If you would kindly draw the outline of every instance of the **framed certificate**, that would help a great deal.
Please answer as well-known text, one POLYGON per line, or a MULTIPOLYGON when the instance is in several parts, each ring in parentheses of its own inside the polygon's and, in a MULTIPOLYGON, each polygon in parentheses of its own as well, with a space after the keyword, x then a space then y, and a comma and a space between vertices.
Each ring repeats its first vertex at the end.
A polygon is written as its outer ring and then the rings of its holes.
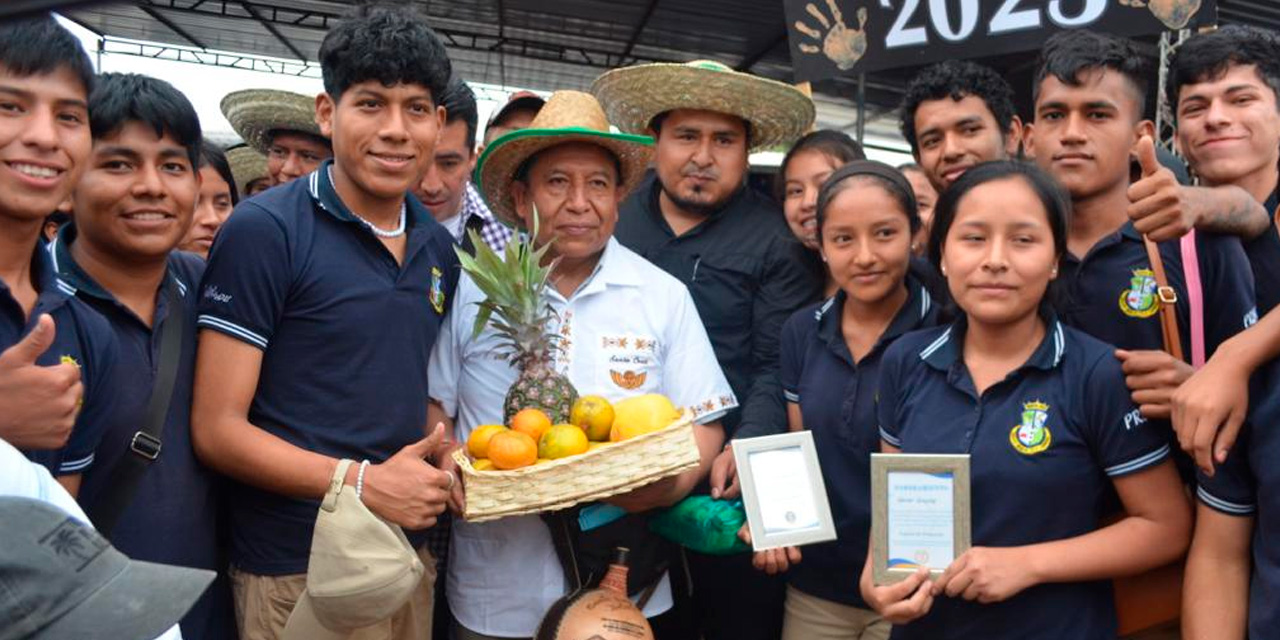
POLYGON ((837 537, 811 431, 800 431, 776 435, 734 440, 732 444, 743 495, 743 501, 754 550, 759 551, 774 548, 835 540, 837 537))
POLYGON ((940 575, 953 560, 967 550, 971 544, 969 455, 871 454, 872 524, 871 546, 874 582, 878 585, 898 582, 913 574, 923 565, 935 576, 940 575))

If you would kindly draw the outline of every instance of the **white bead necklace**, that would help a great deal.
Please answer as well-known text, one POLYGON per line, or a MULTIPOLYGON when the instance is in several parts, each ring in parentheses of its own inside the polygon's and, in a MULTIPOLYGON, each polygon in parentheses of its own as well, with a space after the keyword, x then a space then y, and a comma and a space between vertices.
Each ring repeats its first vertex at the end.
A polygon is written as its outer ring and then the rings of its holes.
MULTIPOLYGON (((404 235, 406 228, 406 204, 402 202, 400 213, 398 226, 394 229, 390 230, 383 230, 350 209, 351 214, 377 236, 385 238, 394 238, 404 235)), ((331 165, 328 172, 330 183, 333 183, 333 171, 331 165)))
POLYGON ((379 237, 388 238, 394 238, 405 234, 406 226, 406 209, 402 203, 398 225, 395 229, 389 230, 384 230, 376 226, 371 222, 352 211, 352 215, 356 217, 362 223, 367 226, 369 230, 379 237))

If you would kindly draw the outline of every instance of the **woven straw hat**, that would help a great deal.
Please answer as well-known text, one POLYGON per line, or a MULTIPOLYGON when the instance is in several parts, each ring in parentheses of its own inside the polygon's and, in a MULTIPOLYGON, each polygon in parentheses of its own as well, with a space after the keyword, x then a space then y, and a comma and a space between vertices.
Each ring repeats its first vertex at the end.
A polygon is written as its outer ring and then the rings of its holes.
POLYGON ((268 177, 266 156, 246 144, 227 149, 226 155, 236 186, 237 192, 241 198, 247 197, 246 192, 249 183, 259 179, 268 177))
POLYGON ((654 116, 676 109, 696 109, 736 115, 750 123, 752 130, 752 151, 789 145, 809 129, 815 118, 815 108, 811 99, 794 86, 733 70, 717 61, 699 60, 683 64, 659 63, 640 65, 612 70, 601 75, 593 82, 591 90, 604 106, 609 118, 619 129, 631 133, 646 133, 654 116))
POLYGON ((632 191, 641 179, 652 156, 652 140, 649 136, 611 133, 605 114, 596 98, 589 94, 576 91, 558 91, 549 98, 527 129, 510 132, 494 140, 479 158, 475 172, 476 185, 492 211, 505 223, 512 226, 520 225, 510 187, 520 166, 533 155, 550 147, 569 142, 586 142, 604 147, 619 159, 622 169, 620 188, 626 193, 632 191))
POLYGON ((315 120, 315 99, 302 94, 272 89, 248 89, 229 93, 220 101, 221 110, 234 129, 250 146, 264 154, 268 153, 271 132, 279 130, 297 131, 324 138, 315 120))

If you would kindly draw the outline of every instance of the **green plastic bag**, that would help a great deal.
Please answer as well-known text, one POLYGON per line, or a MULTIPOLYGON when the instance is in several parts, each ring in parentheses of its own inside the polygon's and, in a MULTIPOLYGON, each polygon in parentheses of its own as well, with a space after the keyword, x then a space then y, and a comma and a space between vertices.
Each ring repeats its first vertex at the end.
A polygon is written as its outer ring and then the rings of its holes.
POLYGON ((650 515, 649 526, 652 531, 671 541, 700 553, 712 555, 728 555, 750 551, 752 547, 738 538, 738 531, 746 523, 746 515, 740 500, 717 500, 705 495, 697 495, 688 497, 669 508, 650 515))

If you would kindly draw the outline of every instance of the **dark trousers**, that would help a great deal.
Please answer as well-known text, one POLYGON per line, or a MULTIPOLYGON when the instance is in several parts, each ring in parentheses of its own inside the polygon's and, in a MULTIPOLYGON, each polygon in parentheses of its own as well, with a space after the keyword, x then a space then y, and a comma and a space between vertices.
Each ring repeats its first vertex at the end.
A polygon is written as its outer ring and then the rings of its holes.
POLYGON ((690 594, 688 580, 675 569, 672 576, 675 605, 663 618, 661 627, 654 625, 655 637, 660 640, 777 640, 781 637, 786 590, 785 575, 770 576, 752 567, 750 553, 721 556, 699 554, 686 549, 684 553, 692 586, 690 594))

